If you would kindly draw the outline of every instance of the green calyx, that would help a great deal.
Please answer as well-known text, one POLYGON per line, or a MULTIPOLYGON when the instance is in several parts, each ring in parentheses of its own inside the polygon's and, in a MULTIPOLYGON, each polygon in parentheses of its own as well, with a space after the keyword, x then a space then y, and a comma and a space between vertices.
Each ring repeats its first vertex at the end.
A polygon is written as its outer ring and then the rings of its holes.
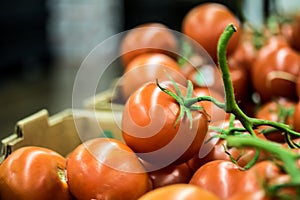
POLYGON ((197 98, 193 98, 193 86, 192 82, 188 79, 187 86, 187 91, 185 97, 182 93, 179 88, 178 84, 170 77, 169 78, 173 84, 175 89, 175 93, 167 89, 162 87, 158 82, 156 79, 156 83, 159 88, 164 92, 172 97, 178 103, 180 107, 180 111, 178 116, 175 122, 174 127, 178 124, 180 120, 182 120, 185 116, 188 118, 190 125, 190 129, 192 129, 193 121, 192 111, 194 110, 199 111, 201 110, 205 112, 205 111, 202 106, 197 105, 193 105, 199 100, 197 98))

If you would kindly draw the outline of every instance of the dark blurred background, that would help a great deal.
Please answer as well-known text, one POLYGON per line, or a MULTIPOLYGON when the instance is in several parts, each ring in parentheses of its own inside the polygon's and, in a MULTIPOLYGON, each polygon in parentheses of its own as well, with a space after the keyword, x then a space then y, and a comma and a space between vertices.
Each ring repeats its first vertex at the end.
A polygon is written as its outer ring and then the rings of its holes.
MULTIPOLYGON (((44 108, 48 109, 50 115, 54 114, 72 106, 72 90, 74 79, 82 61, 94 47, 102 41, 115 34, 146 22, 160 22, 172 29, 180 31, 183 16, 193 7, 204 2, 217 2, 227 5, 240 18, 240 13, 236 5, 244 4, 242 8, 249 19, 259 25, 261 21, 264 4, 270 1, 250 0, 226 0, 214 1, 192 0, 74 0, 1 0, 0 5, 0 53, 0 138, 5 137, 13 132, 15 123, 20 120, 44 108)), ((117 67, 111 76, 118 76, 122 69, 117 67)), ((101 88, 109 87, 111 79, 110 77, 101 88)), ((110 54, 109 50, 102 54, 110 54)))

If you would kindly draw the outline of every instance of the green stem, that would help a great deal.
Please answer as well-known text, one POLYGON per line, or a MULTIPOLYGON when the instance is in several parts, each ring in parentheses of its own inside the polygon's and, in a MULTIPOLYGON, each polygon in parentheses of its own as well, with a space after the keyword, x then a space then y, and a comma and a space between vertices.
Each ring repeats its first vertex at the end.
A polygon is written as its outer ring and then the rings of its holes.
POLYGON ((222 78, 224 86, 225 90, 226 88, 225 95, 225 108, 226 112, 232 112, 236 110, 236 106, 237 104, 235 100, 234 91, 232 83, 228 66, 227 61, 227 52, 226 48, 229 41, 233 33, 237 31, 236 27, 232 24, 231 24, 226 27, 226 28, 222 34, 219 41, 217 50, 218 52, 218 58, 219 66, 222 72, 222 78))
POLYGON ((300 171, 297 164, 297 159, 299 159, 299 155, 287 149, 283 148, 280 144, 265 140, 257 138, 251 137, 246 137, 228 136, 226 139, 228 146, 241 147, 254 147, 263 150, 267 151, 275 155, 281 160, 282 160, 284 164, 283 167, 285 171, 289 174, 290 174, 292 183, 295 183, 300 185, 300 171))
POLYGON ((225 94, 225 111, 228 113, 232 113, 240 120, 242 124, 248 131, 251 135, 256 136, 256 135, 252 127, 252 123, 249 117, 241 110, 236 102, 234 94, 234 89, 232 83, 228 65, 227 62, 227 52, 226 48, 230 39, 233 34, 233 33, 237 31, 236 27, 232 24, 229 24, 221 35, 218 44, 218 58, 219 66, 221 70, 222 74, 222 78, 224 86, 225 94))

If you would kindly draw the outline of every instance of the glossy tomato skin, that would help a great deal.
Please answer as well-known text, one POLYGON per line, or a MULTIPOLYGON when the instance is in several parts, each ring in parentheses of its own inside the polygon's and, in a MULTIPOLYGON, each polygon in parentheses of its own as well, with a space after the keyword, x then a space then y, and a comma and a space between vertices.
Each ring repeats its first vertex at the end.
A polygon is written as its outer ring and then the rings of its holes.
POLYGON ((221 199, 226 199, 239 191, 237 186, 240 184, 245 184, 241 181, 246 172, 241 170, 238 166, 234 164, 230 161, 219 160, 215 160, 205 164, 198 169, 194 174, 190 181, 190 184, 196 185, 204 189, 209 191, 217 196, 221 199))
POLYGON ((288 46, 278 48, 270 53, 265 54, 262 59, 257 59, 253 66, 251 73, 252 80, 253 86, 255 90, 260 96, 262 102, 265 102, 275 97, 284 97, 292 99, 296 101, 298 97, 296 91, 296 81, 299 73, 300 65, 300 57, 298 53, 293 50, 288 46))
POLYGON ((196 185, 186 184, 175 184, 167 186, 166 186, 159 188, 153 190, 147 193, 138 199, 139 200, 157 200, 161 199, 168 200, 197 200, 201 199, 210 200, 220 200, 217 196, 207 191, 200 187, 194 186, 196 185))
POLYGON ((136 199, 151 189, 152 187, 147 174, 136 156, 131 149, 120 141, 114 139, 102 138, 97 138, 86 141, 73 150, 67 161, 67 172, 68 184, 71 192, 78 200, 91 199, 116 199, 114 200, 123 199, 136 199))
POLYGON ((178 44, 177 40, 175 36, 172 32, 166 25, 159 23, 146 23, 138 26, 128 31, 124 38, 122 39, 120 47, 121 60, 125 69, 128 64, 133 58, 137 56, 145 53, 154 52, 163 53, 176 58, 176 53, 178 50, 178 44))
MULTIPOLYGON (((193 120, 191 125, 186 117, 182 118, 175 127, 175 123, 179 115, 180 110, 179 105, 172 97, 165 93, 153 82, 149 82, 138 89, 127 101, 123 110, 122 123, 122 133, 125 143, 144 160, 157 164, 161 164, 165 167, 170 164, 180 164, 190 159, 195 153, 199 151, 205 137, 208 127, 208 123, 207 116, 201 111, 192 111, 193 120)), ((175 92, 173 83, 169 81, 159 83, 161 86, 175 92)), ((182 94, 185 95, 186 91, 186 87, 178 84, 182 94)))
POLYGON ((226 7, 224 5, 216 3, 204 3, 195 7, 188 12, 184 18, 182 24, 182 32, 196 41, 205 49, 217 64, 217 46, 218 40, 221 34, 229 23, 233 23, 236 27, 238 31, 233 35, 229 42, 227 49, 229 55, 233 53, 239 41, 240 37, 240 23, 236 16, 226 7), (213 30, 214 31, 208 31, 213 30))
POLYGON ((132 60, 127 66, 120 80, 122 96, 126 101, 130 95, 136 90, 144 84, 150 81, 155 82, 157 78, 159 81, 168 80, 170 75, 176 82, 182 84, 186 84, 186 79, 181 72, 179 66, 176 61, 169 56, 161 53, 146 53, 139 55, 132 60))
MULTIPOLYGON (((292 126, 296 123, 293 122, 294 118, 294 113, 293 111, 296 105, 296 102, 286 98, 277 98, 270 101, 266 102, 260 107, 256 110, 255 117, 259 119, 263 119, 278 122, 284 123, 289 125, 292 126), (284 117, 285 114, 281 113, 284 110, 284 112, 286 112, 290 111, 288 116, 284 117)), ((265 135, 265 137, 270 140, 273 141, 280 143, 284 143, 285 142, 285 138, 282 132, 283 131, 273 131, 265 135)), ((262 126, 258 127, 259 131, 270 128, 269 126, 262 126)))
POLYGON ((39 199, 50 200, 56 199, 67 200, 72 199, 70 192, 69 192, 64 173, 66 165, 66 161, 64 157, 52 150, 46 148, 31 146, 19 148, 7 157, 0 166, 0 199, 30 200, 41 200, 39 199))

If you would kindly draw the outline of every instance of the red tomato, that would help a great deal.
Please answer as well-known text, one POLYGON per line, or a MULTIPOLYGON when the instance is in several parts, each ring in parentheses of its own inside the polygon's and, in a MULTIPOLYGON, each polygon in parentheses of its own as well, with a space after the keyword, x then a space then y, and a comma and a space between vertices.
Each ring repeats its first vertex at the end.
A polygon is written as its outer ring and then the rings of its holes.
POLYGON ((146 53, 138 56, 133 59, 127 66, 121 79, 121 91, 124 99, 127 100, 130 95, 141 86, 146 83, 150 81, 154 83, 157 78, 159 81, 169 80, 167 73, 177 82, 181 84, 186 84, 186 80, 184 76, 180 73, 180 68, 176 61, 170 57, 164 54, 158 53, 146 53))
POLYGON ((136 156, 128 146, 117 140, 105 138, 96 138, 85 142, 77 147, 70 155, 67 160, 67 172, 68 184, 71 192, 78 200, 93 199, 125 199, 130 200, 136 199, 151 189, 151 184, 144 168, 136 156))
POLYGON ((154 52, 163 53, 171 56, 175 56, 175 54, 178 49, 178 43, 176 38, 172 31, 168 29, 168 27, 163 24, 159 23, 145 23, 147 24, 142 24, 128 31, 125 37, 122 39, 120 48, 121 58, 124 67, 126 68, 128 64, 132 59, 138 55, 150 52, 154 52))
MULTIPOLYGON (((231 196, 239 191, 237 186, 240 184, 246 184, 240 180, 245 176, 246 172, 241 170, 238 166, 229 161, 220 160, 216 160, 207 163, 198 169, 194 174, 190 181, 190 184, 196 185, 216 195, 221 199, 225 199, 231 196)), ((251 180, 246 180, 249 181, 251 180)))
POLYGON ((186 15, 183 20, 182 25, 182 32, 193 39, 197 41, 209 54, 216 63, 217 61, 217 44, 220 36, 223 31, 228 24, 232 23, 236 26, 238 30, 232 37, 229 42, 227 49, 229 55, 234 51, 239 41, 240 37, 240 23, 238 19, 228 8, 221 4, 215 3, 205 3, 197 6, 190 10, 186 15))
MULTIPOLYGON (((175 126, 175 123, 179 115, 180 110, 179 103, 169 95, 164 92, 153 82, 149 82, 141 87, 134 93, 130 96, 125 105, 122 118, 122 130, 123 138, 127 145, 133 149, 143 160, 165 167, 172 163, 176 164, 180 164, 190 159, 193 155, 199 151, 205 137, 208 127, 208 123, 207 116, 201 111, 192 111, 192 125, 186 115, 175 126)), ((170 81, 160 82, 161 86, 174 92, 174 84, 170 81)), ((177 85, 184 96, 186 93, 186 87, 179 84, 177 85)))
POLYGON ((164 168, 154 171, 152 171, 148 172, 150 178, 152 182, 153 188, 154 189, 156 188, 174 184, 183 183, 187 183, 189 182, 191 177, 192 177, 192 172, 188 165, 186 163, 182 163, 184 164, 168 166, 164 168))
POLYGON ((262 59, 257 59, 252 68, 251 75, 254 88, 260 96, 262 103, 275 97, 284 97, 289 98, 295 100, 297 99, 296 87, 296 83, 299 72, 300 66, 300 58, 299 54, 290 48, 291 47, 285 47, 277 48, 277 50, 274 50, 266 55, 262 56, 262 59))
MULTIPOLYGON (((293 101, 286 98, 277 98, 267 102, 260 107, 256 112, 255 117, 261 119, 284 123, 292 126, 294 124, 293 119, 294 113, 294 109, 297 103, 293 101)), ((265 133, 265 137, 270 140, 281 143, 285 143, 285 138, 282 131, 272 131, 266 134, 265 133)), ((259 129, 260 130, 271 128, 272 127, 266 126, 260 126, 259 129)))
POLYGON ((65 169, 66 161, 64 157, 52 150, 46 148, 31 146, 27 146, 18 149, 7 157, 0 166, 0 199, 35 200, 41 200, 39 199, 48 200, 59 199, 64 200, 71 199, 71 195, 69 192, 65 174, 65 169))
POLYGON ((168 200, 198 200, 202 199, 209 200, 220 200, 219 198, 210 192, 199 187, 189 184, 175 184, 167 186, 159 188, 158 188, 147 193, 137 200, 161 200, 159 199, 168 200))

